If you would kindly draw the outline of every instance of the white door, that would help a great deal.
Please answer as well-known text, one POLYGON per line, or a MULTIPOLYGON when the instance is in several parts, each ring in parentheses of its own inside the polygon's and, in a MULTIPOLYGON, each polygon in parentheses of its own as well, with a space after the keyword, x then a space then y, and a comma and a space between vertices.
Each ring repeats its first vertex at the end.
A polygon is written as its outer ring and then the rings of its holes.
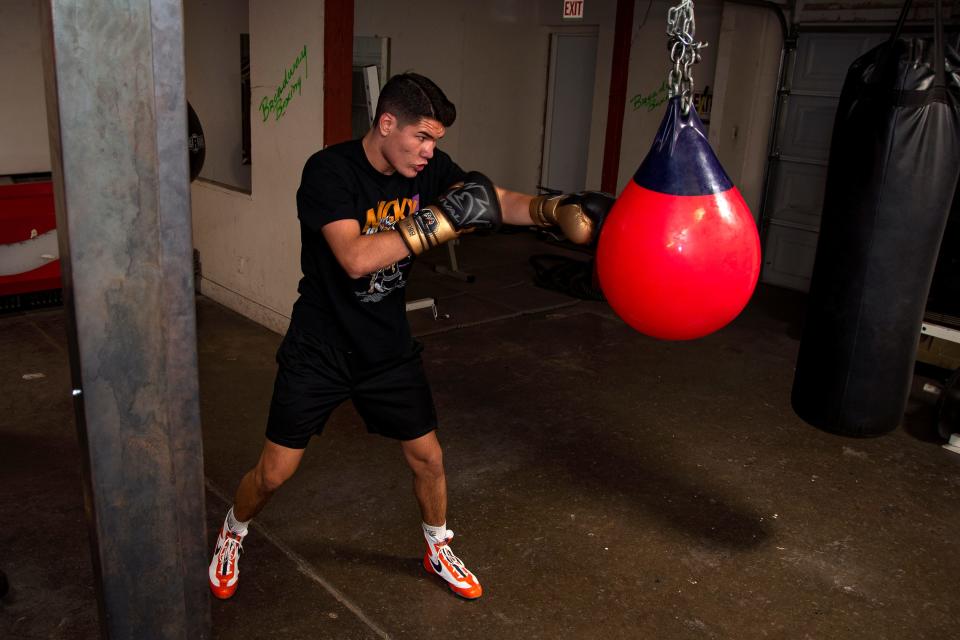
POLYGON ((551 33, 550 57, 541 180, 542 186, 568 193, 584 190, 586 181, 588 148, 592 113, 597 44, 597 33, 551 33))
POLYGON ((831 138, 838 100, 848 68, 855 59, 888 37, 881 33, 827 33, 803 32, 799 36, 793 59, 792 72, 786 80, 786 93, 781 112, 782 121, 777 136, 769 190, 766 198, 765 219, 766 234, 762 280, 772 284, 805 291, 809 289, 820 223, 831 138))

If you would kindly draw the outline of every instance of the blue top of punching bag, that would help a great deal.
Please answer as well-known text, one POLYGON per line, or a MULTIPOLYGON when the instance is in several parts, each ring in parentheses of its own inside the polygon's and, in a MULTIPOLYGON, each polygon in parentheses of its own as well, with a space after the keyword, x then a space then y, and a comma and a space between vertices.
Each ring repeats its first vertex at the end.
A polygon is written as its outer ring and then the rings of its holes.
POLYGON ((709 144, 700 119, 692 105, 688 116, 682 116, 679 96, 668 100, 668 107, 651 149, 632 179, 640 186, 653 191, 674 195, 693 196, 714 194, 729 190, 734 185, 723 169, 709 144))

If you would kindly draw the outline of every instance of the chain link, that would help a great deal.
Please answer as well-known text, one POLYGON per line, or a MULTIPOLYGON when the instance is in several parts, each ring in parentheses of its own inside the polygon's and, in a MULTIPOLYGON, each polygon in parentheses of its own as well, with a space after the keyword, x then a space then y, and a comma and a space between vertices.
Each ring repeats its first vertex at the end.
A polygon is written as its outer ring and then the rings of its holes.
POLYGON ((683 115, 688 115, 692 104, 693 96, 693 65, 701 60, 699 49, 706 46, 706 43, 694 41, 695 28, 694 5, 693 0, 683 0, 676 6, 668 9, 667 22, 668 47, 673 67, 669 72, 667 80, 669 97, 680 96, 683 115))

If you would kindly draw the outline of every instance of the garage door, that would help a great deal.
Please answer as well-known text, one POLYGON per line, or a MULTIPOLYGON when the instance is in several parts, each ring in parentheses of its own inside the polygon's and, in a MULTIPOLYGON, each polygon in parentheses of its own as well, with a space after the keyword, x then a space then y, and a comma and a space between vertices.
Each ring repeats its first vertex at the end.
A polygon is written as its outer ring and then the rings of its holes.
POLYGON ((882 33, 835 32, 801 32, 791 56, 791 70, 786 76, 778 130, 776 136, 764 216, 765 242, 762 278, 764 282, 805 291, 809 288, 821 215, 832 128, 839 97, 848 67, 858 57, 888 37, 882 33))

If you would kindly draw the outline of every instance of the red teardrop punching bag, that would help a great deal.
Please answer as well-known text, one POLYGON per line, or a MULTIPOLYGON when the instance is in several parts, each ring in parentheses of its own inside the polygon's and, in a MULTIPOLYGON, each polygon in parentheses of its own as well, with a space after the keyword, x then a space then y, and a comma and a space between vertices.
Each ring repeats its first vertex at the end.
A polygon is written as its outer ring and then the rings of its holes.
POLYGON ((611 307, 624 321, 643 334, 662 339, 683 340, 701 337, 720 329, 734 319, 746 305, 755 288, 760 268, 760 244, 756 226, 746 203, 721 166, 709 144, 696 112, 691 106, 688 115, 683 115, 679 97, 669 99, 667 110, 650 152, 617 200, 603 226, 597 251, 597 272, 601 288, 611 307))

